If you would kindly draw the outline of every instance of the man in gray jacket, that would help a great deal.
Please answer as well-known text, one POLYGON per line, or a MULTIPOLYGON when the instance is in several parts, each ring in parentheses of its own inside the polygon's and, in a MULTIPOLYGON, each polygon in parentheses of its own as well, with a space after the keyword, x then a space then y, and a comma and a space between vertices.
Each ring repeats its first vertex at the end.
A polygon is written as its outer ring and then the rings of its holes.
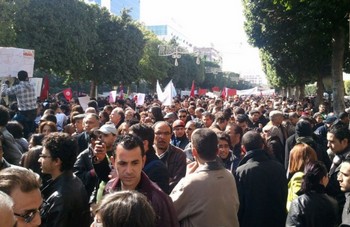
POLYGON ((205 128, 194 130, 192 137, 192 151, 195 161, 187 165, 187 173, 185 177, 181 179, 170 195, 173 201, 181 226, 239 226, 237 214, 239 207, 239 202, 235 180, 230 172, 224 168, 222 164, 217 161, 218 143, 217 135, 211 129, 205 128))

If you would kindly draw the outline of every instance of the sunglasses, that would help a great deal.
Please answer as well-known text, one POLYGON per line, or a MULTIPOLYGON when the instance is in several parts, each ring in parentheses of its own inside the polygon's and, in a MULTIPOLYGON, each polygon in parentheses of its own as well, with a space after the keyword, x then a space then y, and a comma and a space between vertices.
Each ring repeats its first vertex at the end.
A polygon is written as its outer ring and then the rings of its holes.
POLYGON ((45 208, 43 208, 49 204, 45 201, 43 201, 43 202, 39 208, 37 209, 32 209, 27 211, 23 214, 14 213, 14 215, 18 217, 23 218, 25 223, 29 223, 35 218, 36 214, 42 212, 45 208))
POLYGON ((39 209, 31 210, 28 211, 24 214, 20 214, 14 213, 14 215, 20 217, 24 219, 25 223, 29 223, 33 220, 35 216, 40 210, 39 211, 40 207, 39 209))

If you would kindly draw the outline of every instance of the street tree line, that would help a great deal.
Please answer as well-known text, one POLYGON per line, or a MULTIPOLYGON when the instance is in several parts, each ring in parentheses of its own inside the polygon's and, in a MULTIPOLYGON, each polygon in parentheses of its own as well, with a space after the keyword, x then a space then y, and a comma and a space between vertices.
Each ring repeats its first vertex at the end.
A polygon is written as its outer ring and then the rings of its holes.
MULTIPOLYGON (((205 73, 206 64, 218 66, 214 63, 203 61, 197 66, 195 56, 189 55, 183 55, 179 60, 179 66, 174 66, 172 56, 164 57, 158 55, 158 45, 177 45, 175 39, 168 43, 158 39, 156 35, 149 31, 141 24, 130 17, 129 10, 123 10, 120 16, 111 15, 105 8, 100 8, 96 5, 90 5, 78 0, 0 0, 0 46, 7 47, 15 47, 35 50, 35 76, 50 75, 63 78, 66 84, 90 82, 90 95, 95 96, 95 86, 100 85, 118 86, 122 83, 125 87, 135 83, 144 82, 155 88, 156 81, 166 84, 172 79, 177 88, 189 88, 194 79, 197 86, 208 88, 212 86, 211 73, 205 73)), ((227 86, 231 80, 222 75, 219 82, 227 86)))
POLYGON ((245 26, 245 30, 249 38, 249 42, 254 46, 259 48, 264 71, 270 84, 275 87, 283 88, 296 87, 300 89, 300 96, 303 97, 305 84, 310 83, 317 82, 318 86, 318 101, 320 101, 324 91, 323 78, 331 77, 333 82, 332 87, 332 91, 334 99, 334 110, 337 112, 344 110, 344 85, 342 79, 342 75, 343 71, 349 71, 349 30, 348 17, 350 10, 350 5, 348 0, 334 0, 330 1, 318 0, 242 0, 246 19, 245 26))

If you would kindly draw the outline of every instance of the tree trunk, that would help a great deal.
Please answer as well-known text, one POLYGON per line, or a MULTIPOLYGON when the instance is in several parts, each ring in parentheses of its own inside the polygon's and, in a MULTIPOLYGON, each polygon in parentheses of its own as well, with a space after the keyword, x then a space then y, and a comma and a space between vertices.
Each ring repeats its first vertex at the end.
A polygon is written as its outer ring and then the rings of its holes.
POLYGON ((96 85, 95 81, 91 80, 90 83, 90 98, 96 98, 96 85))
POLYGON ((300 98, 300 88, 298 85, 294 87, 294 92, 295 90, 294 95, 295 99, 299 100, 300 98))
POLYGON ((298 85, 299 91, 299 95, 298 99, 303 99, 305 96, 305 84, 301 84, 303 85, 298 85))
POLYGON ((320 73, 317 78, 317 93, 315 105, 316 107, 323 103, 323 94, 325 90, 324 87, 322 79, 323 77, 320 73))
POLYGON ((337 114, 344 111, 345 107, 344 98, 344 91, 343 74, 342 67, 343 69, 343 64, 345 44, 345 38, 344 29, 341 27, 337 27, 333 34, 332 53, 332 69, 333 91, 333 111, 337 114))

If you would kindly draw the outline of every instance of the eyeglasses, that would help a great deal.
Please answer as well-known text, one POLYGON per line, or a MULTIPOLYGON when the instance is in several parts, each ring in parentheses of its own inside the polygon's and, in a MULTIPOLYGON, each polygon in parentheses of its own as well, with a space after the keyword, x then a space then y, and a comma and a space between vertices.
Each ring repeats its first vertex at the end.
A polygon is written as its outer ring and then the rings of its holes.
POLYGON ((186 118, 188 116, 184 115, 180 115, 179 118, 186 118))
POLYGON ((39 209, 30 210, 28 211, 24 214, 20 214, 14 213, 14 215, 19 217, 23 218, 26 223, 30 223, 34 218, 35 216, 40 210, 39 211, 40 207, 39 209))
POLYGON ((160 135, 167 136, 168 136, 172 133, 168 132, 155 132, 156 137, 157 136, 162 136, 160 135))
POLYGON ((229 148, 229 145, 227 144, 220 144, 222 145, 218 145, 219 150, 220 149, 225 148, 229 148))
POLYGON ((47 158, 51 158, 51 156, 47 155, 40 154, 39 157, 44 159, 47 158))

